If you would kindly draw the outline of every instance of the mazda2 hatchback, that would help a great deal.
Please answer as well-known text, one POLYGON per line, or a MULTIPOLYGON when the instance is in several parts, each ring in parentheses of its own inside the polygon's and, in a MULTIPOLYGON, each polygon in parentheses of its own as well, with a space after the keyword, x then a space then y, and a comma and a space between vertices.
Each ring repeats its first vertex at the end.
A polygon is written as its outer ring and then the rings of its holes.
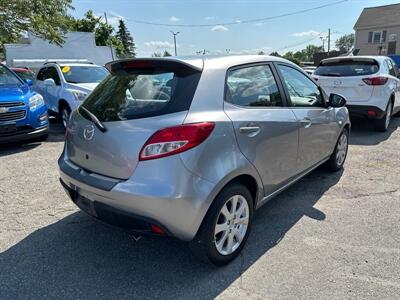
POLYGON ((158 58, 123 60, 107 64, 110 74, 72 114, 67 127, 65 147, 59 161, 61 183, 75 204, 91 216, 134 232, 173 236, 189 242, 197 256, 218 265, 226 264, 237 256, 244 246, 252 226, 255 211, 273 197, 320 165, 326 163, 333 172, 341 169, 346 159, 350 124, 344 98, 334 93, 328 98, 312 79, 297 66, 280 58, 256 55, 203 58, 158 58))

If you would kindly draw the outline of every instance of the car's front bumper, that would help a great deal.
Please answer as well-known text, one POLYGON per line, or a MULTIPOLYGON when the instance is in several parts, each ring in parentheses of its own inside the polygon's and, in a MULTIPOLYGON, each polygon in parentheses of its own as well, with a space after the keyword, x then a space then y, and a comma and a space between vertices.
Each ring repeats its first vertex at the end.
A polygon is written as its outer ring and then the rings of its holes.
POLYGON ((28 126, 24 127, 20 127, 17 131, 10 133, 4 134, 0 134, 0 144, 17 142, 39 138, 48 134, 49 130, 49 126, 47 123, 46 125, 36 128, 35 128, 28 126))
POLYGON ((149 225, 153 224, 165 230, 167 234, 187 241, 193 239, 197 232, 212 200, 215 196, 215 185, 195 175, 186 169, 177 155, 160 160, 148 161, 139 163, 131 177, 127 180, 120 180, 89 172, 72 163, 63 153, 58 162, 60 169, 60 179, 65 190, 76 205, 89 214, 108 223, 122 227, 131 231, 137 231, 143 233, 149 232, 149 225), (174 171, 170 172, 173 165, 174 171), (121 222, 126 225, 121 226, 121 222))

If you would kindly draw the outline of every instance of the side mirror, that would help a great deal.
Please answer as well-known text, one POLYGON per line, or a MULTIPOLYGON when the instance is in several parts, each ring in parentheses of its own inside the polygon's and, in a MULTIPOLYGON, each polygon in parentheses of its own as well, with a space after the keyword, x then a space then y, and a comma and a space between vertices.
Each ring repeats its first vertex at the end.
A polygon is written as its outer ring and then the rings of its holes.
POLYGON ((51 78, 46 79, 44 81, 44 85, 48 87, 54 87, 56 85, 54 80, 51 78))
POLYGON ((346 99, 342 96, 338 94, 331 93, 329 97, 329 105, 333 107, 342 107, 346 105, 346 99))
POLYGON ((24 79, 24 81, 28 86, 32 86, 33 85, 33 81, 30 79, 24 79))

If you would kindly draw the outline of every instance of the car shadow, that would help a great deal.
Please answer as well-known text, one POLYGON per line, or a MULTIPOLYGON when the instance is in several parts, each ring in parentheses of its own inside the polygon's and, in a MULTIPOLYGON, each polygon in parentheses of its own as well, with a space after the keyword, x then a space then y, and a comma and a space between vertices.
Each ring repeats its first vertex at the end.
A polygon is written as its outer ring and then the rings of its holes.
POLYGON ((349 143, 351 145, 361 145, 370 146, 377 145, 389 139, 392 134, 400 127, 400 117, 393 117, 390 122, 388 130, 385 132, 379 132, 375 130, 372 122, 364 118, 352 118, 351 120, 352 126, 350 138, 349 143))
POLYGON ((258 210, 256 216, 252 232, 240 257, 227 266, 218 268, 198 261, 190 253, 186 243, 174 239, 166 238, 143 237, 138 240, 124 232, 96 221, 81 212, 74 213, 50 225, 37 230, 19 242, 0 254, 0 294, 10 299, 21 298, 114 298, 151 299, 155 298, 172 299, 212 299, 223 291, 259 258, 279 243, 290 229, 304 216, 321 221, 325 220, 325 214, 314 207, 324 193, 339 181, 342 171, 332 174, 322 170, 316 170, 258 210))
POLYGON ((64 129, 60 121, 54 118, 50 118, 49 137, 44 141, 39 141, 36 139, 10 143, 4 144, 0 144, 0 157, 9 155, 23 152, 31 150, 39 146, 43 143, 56 142, 63 142, 65 138, 64 137, 64 129))

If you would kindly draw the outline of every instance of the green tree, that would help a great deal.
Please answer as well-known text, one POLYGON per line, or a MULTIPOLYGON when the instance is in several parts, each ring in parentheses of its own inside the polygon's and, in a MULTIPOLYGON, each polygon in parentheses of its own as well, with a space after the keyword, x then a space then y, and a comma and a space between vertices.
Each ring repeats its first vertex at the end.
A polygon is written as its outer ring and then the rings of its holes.
POLYGON ((353 33, 345 35, 344 35, 337 39, 335 43, 336 48, 338 48, 341 53, 344 53, 349 51, 353 47, 355 39, 355 37, 353 33))
POLYGON ((261 55, 265 55, 265 52, 261 50, 262 51, 260 51, 256 54, 261 55))
POLYGON ((316 53, 323 52, 323 50, 322 46, 317 46, 309 44, 306 48, 302 50, 303 56, 304 59, 301 61, 314 61, 314 56, 316 53))
POLYGON ((294 56, 296 55, 292 52, 290 51, 286 53, 283 55, 283 59, 284 58, 298 65, 300 64, 300 60, 296 57, 294 56))
POLYGON ((118 30, 116 34, 116 38, 118 38, 122 45, 122 51, 121 56, 126 57, 135 57, 136 53, 135 54, 135 49, 136 49, 134 41, 123 19, 120 19, 119 22, 118 30))
POLYGON ((276 51, 272 52, 268 55, 272 56, 281 57, 281 55, 276 51))
POLYGON ((60 45, 64 42, 64 35, 68 29, 70 17, 68 11, 72 9, 72 0, 29 0, 0 0, 0 46, 6 43, 16 42, 20 37, 22 33, 28 31, 35 35, 48 41, 60 45))
POLYGON ((167 57, 172 56, 172 54, 166 50, 164 50, 163 55, 163 57, 167 57))
POLYGON ((90 32, 94 32, 99 23, 100 23, 101 17, 96 17, 91 9, 85 13, 85 18, 79 19, 73 19, 70 29, 71 31, 90 32))

